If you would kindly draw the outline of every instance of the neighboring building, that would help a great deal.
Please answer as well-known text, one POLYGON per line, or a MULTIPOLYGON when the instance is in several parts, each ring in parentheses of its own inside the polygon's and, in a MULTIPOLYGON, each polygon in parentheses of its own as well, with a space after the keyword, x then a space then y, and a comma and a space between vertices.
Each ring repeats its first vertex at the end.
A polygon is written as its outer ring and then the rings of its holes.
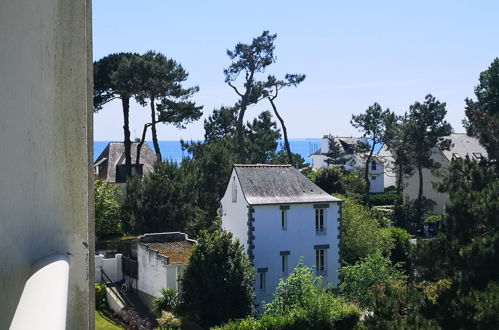
MULTIPOLYGON (((95 161, 94 168, 95 178, 111 183, 126 183, 125 153, 124 142, 110 142, 95 161)), ((156 155, 153 150, 149 147, 148 143, 144 143, 141 148, 140 157, 140 162, 138 166, 135 162, 138 142, 132 142, 131 147, 132 171, 132 176, 147 174, 153 171, 154 165, 156 161, 156 155)))
POLYGON ((231 232, 243 245, 255 268, 256 275, 255 288, 257 305, 263 301, 270 302, 280 279, 288 276, 302 257, 305 265, 315 267, 316 274, 324 277, 324 285, 329 284, 337 286, 339 282, 338 271, 340 266, 339 243, 339 226, 341 214, 341 200, 328 194, 318 187, 291 165, 234 165, 231 177, 221 202, 222 228, 231 232))
MULTIPOLYGON (((464 133, 455 133, 445 138, 452 140, 450 150, 443 150, 435 148, 432 153, 432 159, 441 165, 439 171, 445 174, 449 167, 451 162, 455 159, 468 157, 477 160, 488 156, 484 147, 479 144, 478 139, 469 136, 464 133)), ((431 213, 434 214, 440 214, 445 212, 445 205, 448 200, 448 195, 444 193, 440 193, 433 187, 433 183, 442 181, 438 178, 429 170, 423 167, 423 196, 436 202, 436 205, 431 213)), ((419 184, 419 176, 417 170, 410 178, 404 178, 405 187, 404 188, 404 196, 412 200, 418 198, 419 184)))
MULTIPOLYGON (((330 151, 328 138, 323 138, 321 142, 321 147, 315 152, 309 156, 313 170, 329 166, 340 166, 348 170, 358 168, 365 169, 365 163, 367 159, 368 153, 355 153, 355 145, 359 142, 367 143, 367 139, 363 138, 341 137, 335 137, 334 140, 342 148, 345 155, 346 163, 341 165, 335 165, 328 161, 329 157, 325 155, 330 151)), ((374 153, 369 166, 370 190, 371 193, 383 193, 385 187, 389 187, 385 183, 384 161, 374 153)))
MULTIPOLYGON (((137 286, 139 296, 145 304, 151 307, 153 299, 161 296, 160 290, 164 288, 172 288, 181 291, 181 286, 179 279, 197 241, 188 238, 187 234, 175 232, 169 233, 162 233, 146 234, 138 237, 137 248, 138 277, 137 286)), ((206 274, 207 277, 213 274, 206 274)))

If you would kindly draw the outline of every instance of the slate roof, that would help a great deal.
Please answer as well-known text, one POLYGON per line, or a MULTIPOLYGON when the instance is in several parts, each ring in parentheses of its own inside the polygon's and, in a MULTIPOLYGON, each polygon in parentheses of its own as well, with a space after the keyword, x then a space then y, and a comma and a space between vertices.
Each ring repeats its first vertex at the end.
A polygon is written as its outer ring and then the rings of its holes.
MULTIPOLYGON (((105 177, 99 177, 109 182, 116 182, 116 165, 125 165, 125 157, 124 152, 125 150, 123 142, 110 142, 95 161, 94 166, 104 167, 106 171, 103 171, 105 177)), ((154 152, 147 143, 144 143, 141 149, 140 158, 140 164, 143 164, 143 174, 152 172, 156 160, 156 156, 154 152)), ((136 152, 138 142, 131 142, 131 154, 132 164, 135 164, 136 152)))
POLYGON ((483 157, 487 158, 488 154, 484 147, 480 144, 477 138, 471 137, 464 133, 455 133, 445 138, 452 140, 451 141, 451 146, 450 150, 442 150, 442 152, 449 161, 455 158, 465 158, 467 154, 471 159, 479 159, 481 154, 482 158, 483 157))
POLYGON ((245 198, 250 205, 281 204, 306 203, 337 202, 341 200, 328 194, 303 175, 297 169, 290 165, 268 165, 264 164, 248 165, 242 165, 236 164, 234 167, 236 173, 245 198))

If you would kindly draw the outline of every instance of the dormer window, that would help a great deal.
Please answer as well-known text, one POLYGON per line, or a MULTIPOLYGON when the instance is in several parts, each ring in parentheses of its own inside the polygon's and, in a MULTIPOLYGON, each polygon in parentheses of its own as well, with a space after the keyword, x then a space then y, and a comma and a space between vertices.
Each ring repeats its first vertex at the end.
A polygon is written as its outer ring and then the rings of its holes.
POLYGON ((232 202, 235 203, 237 202, 237 184, 235 180, 235 177, 233 177, 232 186, 232 202))

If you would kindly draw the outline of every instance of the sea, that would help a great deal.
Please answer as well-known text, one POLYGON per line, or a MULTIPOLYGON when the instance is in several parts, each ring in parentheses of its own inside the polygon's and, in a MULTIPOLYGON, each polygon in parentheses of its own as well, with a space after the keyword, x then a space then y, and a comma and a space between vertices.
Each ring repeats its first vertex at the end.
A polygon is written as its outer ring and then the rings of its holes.
MULTIPOLYGON (((321 142, 321 138, 305 138, 303 139, 289 139, 290 147, 292 152, 300 154, 304 158, 306 163, 310 163, 310 159, 308 157, 320 147, 321 142)), ((189 156, 187 152, 182 150, 181 145, 179 140, 164 140, 159 142, 159 144, 163 158, 180 163, 182 159, 189 156)), ((95 161, 110 141, 94 141, 94 161, 95 161)), ((283 149, 284 142, 280 139, 278 143, 277 151, 283 149)), ((152 141, 147 141, 151 148, 153 149, 152 141)))

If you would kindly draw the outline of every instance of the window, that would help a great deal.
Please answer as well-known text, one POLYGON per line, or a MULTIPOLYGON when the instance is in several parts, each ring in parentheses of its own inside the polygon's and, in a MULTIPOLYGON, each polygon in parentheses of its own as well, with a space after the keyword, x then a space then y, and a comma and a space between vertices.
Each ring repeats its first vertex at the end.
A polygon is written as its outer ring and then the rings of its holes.
POLYGON ((287 210, 281 210, 281 226, 283 230, 287 229, 287 210))
MULTIPOLYGON (((126 165, 122 164, 116 166, 116 171, 115 182, 118 183, 125 183, 127 175, 126 174, 126 165)), ((143 164, 132 164, 131 169, 131 177, 140 176, 143 174, 143 164)))
POLYGON ((372 160, 371 165, 372 172, 373 171, 377 170, 376 169, 376 167, 377 165, 375 160, 372 160))
POLYGON ((316 249, 316 273, 319 274, 325 274, 326 272, 326 249, 320 248, 322 249, 316 249))
POLYGON ((235 177, 233 177, 232 188, 232 202, 235 203, 237 202, 237 185, 235 179, 235 177))
POLYGON ((321 233, 325 232, 325 223, 324 219, 325 217, 325 209, 321 208, 317 208, 316 210, 315 208, 315 224, 316 232, 321 233))
POLYGON ((281 270, 284 276, 288 274, 288 257, 290 253, 290 251, 282 251, 280 252, 281 258, 281 270))
POLYGON ((266 273, 268 270, 268 268, 258 268, 257 271, 259 274, 259 288, 261 291, 265 291, 266 285, 266 273))
POLYGON ((376 180, 376 176, 371 176, 371 180, 373 181, 376 180))

